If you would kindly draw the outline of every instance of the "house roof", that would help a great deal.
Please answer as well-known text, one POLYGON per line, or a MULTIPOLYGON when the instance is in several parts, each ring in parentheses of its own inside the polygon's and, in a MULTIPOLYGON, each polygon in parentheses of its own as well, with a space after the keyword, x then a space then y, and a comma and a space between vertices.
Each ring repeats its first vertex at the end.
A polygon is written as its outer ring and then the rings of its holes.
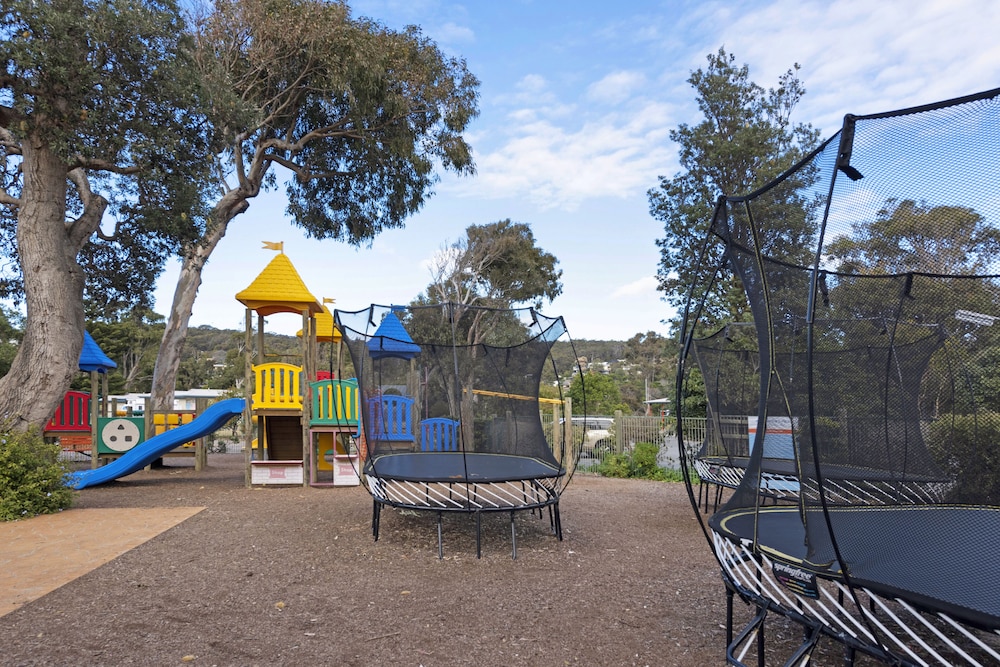
POLYGON ((322 306, 309 291, 291 262, 283 252, 275 256, 247 288, 236 294, 236 299, 249 308, 265 316, 283 312, 300 313, 307 309, 313 316, 322 312, 322 306))

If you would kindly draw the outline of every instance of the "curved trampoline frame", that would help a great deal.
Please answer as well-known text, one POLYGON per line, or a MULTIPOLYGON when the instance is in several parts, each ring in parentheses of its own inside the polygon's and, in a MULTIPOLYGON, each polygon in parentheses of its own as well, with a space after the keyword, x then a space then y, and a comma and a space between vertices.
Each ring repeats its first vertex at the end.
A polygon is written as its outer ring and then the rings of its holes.
POLYGON ((548 507, 551 529, 558 539, 563 540, 559 510, 559 483, 567 471, 535 458, 483 453, 449 452, 402 452, 378 455, 365 464, 365 481, 373 499, 372 533, 378 541, 382 506, 386 505, 397 508, 437 513, 438 555, 443 558, 442 519, 445 512, 474 513, 476 520, 477 558, 481 556, 481 515, 485 512, 510 512, 512 557, 516 558, 515 514, 520 511, 540 511, 548 507))
MULTIPOLYGON (((877 472, 864 472, 855 470, 841 475, 829 474, 823 477, 823 492, 830 504, 871 504, 907 502, 922 503, 935 503, 941 500, 950 486, 948 482, 935 478, 903 480, 878 479, 877 472)), ((819 482, 815 479, 798 477, 794 472, 791 465, 782 465, 783 461, 765 461, 761 474, 760 493, 777 501, 796 502, 801 494, 817 500, 820 495, 819 482)), ((702 483, 733 489, 739 486, 745 474, 749 461, 748 457, 702 457, 695 458, 693 465, 702 483)), ((833 466, 826 466, 827 474, 833 466)))
MULTIPOLYGON (((802 524, 796 506, 771 506, 719 512, 710 521, 713 544, 727 588, 727 656, 731 664, 741 664, 772 610, 799 623, 806 629, 804 641, 786 665, 810 653, 822 634, 841 642, 849 653, 847 664, 851 664, 856 650, 888 663, 950 666, 963 659, 969 665, 1000 664, 1000 624, 979 623, 966 611, 982 605, 982 601, 946 600, 914 595, 905 577, 912 574, 912 564, 901 559, 880 563, 881 582, 852 572, 850 587, 835 561, 823 567, 809 564, 802 548, 788 548, 792 544, 801 545, 802 524), (789 539, 783 544, 753 544, 753 516, 756 511, 764 518, 788 524, 789 539), (756 616, 734 637, 732 605, 734 594, 759 608, 756 616), (859 607, 870 610, 863 617, 857 613, 859 607)), ((842 508, 843 515, 881 512, 883 522, 899 518, 903 512, 947 511, 961 513, 989 513, 1000 529, 1000 508, 942 506, 886 508, 864 507, 842 508)), ((955 577, 975 576, 994 581, 1000 579, 1000 563, 989 554, 973 554, 965 550, 960 560, 953 560, 955 577)), ((999 621, 1000 603, 998 599, 986 615, 999 621)), ((923 557, 950 558, 950 553, 925 553, 923 557)), ((935 543, 948 547, 946 538, 935 543)))

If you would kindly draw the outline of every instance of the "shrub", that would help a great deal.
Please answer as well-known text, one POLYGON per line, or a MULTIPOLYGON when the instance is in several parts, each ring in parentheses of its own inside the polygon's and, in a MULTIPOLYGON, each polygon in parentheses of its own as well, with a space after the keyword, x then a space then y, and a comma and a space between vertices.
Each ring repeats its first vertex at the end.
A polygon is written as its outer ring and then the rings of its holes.
POLYGON ((668 478, 666 471, 657 464, 659 446, 652 443, 637 443, 633 451, 628 453, 613 454, 603 459, 596 469, 599 474, 606 477, 637 478, 664 481, 668 478))
POLYGON ((19 432, 0 427, 0 521, 7 521, 30 517, 40 514, 53 513, 69 507, 72 502, 72 492, 65 483, 66 467, 58 458, 60 451, 58 445, 45 442, 37 430, 19 432))
POLYGON ((596 467, 596 471, 601 475, 607 477, 626 478, 631 477, 631 456, 626 453, 611 454, 602 459, 596 467))
POLYGON ((1000 414, 984 410, 975 415, 944 415, 930 426, 927 446, 936 462, 955 483, 949 493, 948 501, 959 503, 994 504, 1000 502, 1000 460, 998 456, 996 443, 1000 442, 1000 414))

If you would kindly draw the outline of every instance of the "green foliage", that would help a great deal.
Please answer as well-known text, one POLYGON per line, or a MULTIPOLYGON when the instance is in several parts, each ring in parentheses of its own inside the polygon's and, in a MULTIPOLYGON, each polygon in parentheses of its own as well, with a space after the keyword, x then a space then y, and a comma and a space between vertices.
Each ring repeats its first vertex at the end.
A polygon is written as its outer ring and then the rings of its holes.
MULTIPOLYGON (((435 170, 438 165, 463 175, 474 172, 472 153, 462 133, 478 113, 478 81, 467 69, 464 60, 447 56, 415 26, 396 32, 365 18, 352 18, 348 3, 313 0, 219 0, 196 28, 198 66, 211 97, 212 118, 219 140, 228 144, 220 175, 237 170, 245 189, 276 186, 278 177, 270 167, 279 164, 295 176, 285 181, 289 216, 312 238, 342 240, 358 246, 387 229, 397 228, 421 207, 437 179, 435 170)), ((227 220, 242 209, 233 208, 232 196, 218 205, 216 215, 227 220)))
POLYGON ((505 308, 529 303, 540 310, 543 300, 551 302, 563 291, 560 279, 563 272, 555 267, 558 261, 553 255, 538 247, 529 225, 506 220, 482 225, 470 225, 466 230, 466 238, 454 242, 446 253, 442 253, 433 271, 433 280, 426 290, 426 301, 433 303, 453 302, 461 304, 505 308))
POLYGON ((59 445, 44 442, 38 431, 19 432, 0 427, 0 521, 7 521, 30 517, 40 514, 53 513, 69 507, 73 499, 71 490, 64 483, 66 468, 58 459, 59 445))
POLYGON ((996 445, 1000 440, 1000 413, 982 410, 976 414, 948 414, 937 420, 931 425, 927 446, 936 462, 955 483, 948 493, 948 502, 993 505, 1000 504, 1000 458, 996 445))
POLYGON ((574 412, 581 415, 585 414, 596 415, 613 415, 616 410, 632 411, 622 403, 619 387, 611 376, 599 373, 588 372, 582 375, 578 374, 573 376, 568 394, 573 400, 574 412))
POLYGON ((601 461, 596 467, 596 471, 603 476, 623 478, 639 478, 660 481, 678 481, 669 479, 677 475, 670 476, 665 469, 658 466, 657 459, 660 447, 654 443, 641 442, 636 444, 633 451, 624 453, 610 455, 601 461))
POLYGON ((0 378, 7 373, 16 354, 23 335, 23 317, 14 310, 0 304, 0 378))
MULTIPOLYGON (((27 142, 43 146, 61 161, 74 180, 66 202, 68 218, 76 218, 82 248, 77 259, 86 272, 90 317, 115 317, 137 305, 151 306, 152 288, 172 244, 191 237, 203 203, 210 151, 199 99, 200 89, 191 58, 191 43, 175 1, 111 0, 106 2, 38 2, 11 0, 0 14, 0 58, 6 65, 4 87, 8 103, 0 108, 0 123, 12 140, 0 145, 0 187, 23 201, 0 212, 6 224, 0 225, 0 253, 16 259, 20 246, 14 241, 15 217, 30 201, 24 199, 22 160, 38 159, 21 148, 27 142), (115 219, 114 235, 92 234, 106 204, 115 219)), ((25 292, 14 261, 0 278, 0 295, 20 299, 25 292)), ((41 199, 64 198, 65 192, 39 191, 32 195, 41 199)))
MULTIPOLYGON (((706 277, 698 274, 699 267, 720 265, 717 261, 700 262, 699 258, 714 206, 719 195, 743 195, 770 181, 804 157, 818 143, 818 133, 808 125, 792 125, 789 120, 792 111, 805 92, 795 74, 798 64, 781 76, 778 88, 766 90, 750 80, 748 66, 736 67, 734 56, 720 48, 717 54, 708 55, 708 67, 694 71, 688 81, 697 92, 697 103, 705 118, 695 126, 683 124, 671 133, 671 139, 680 146, 680 162, 684 171, 671 178, 661 176, 659 187, 648 191, 651 215, 665 224, 665 237, 656 241, 662 255, 658 275, 660 289, 669 303, 679 307, 686 299, 690 286, 708 284, 706 277)), ((707 304, 707 315, 723 321, 744 319, 745 294, 733 276, 723 276, 712 302, 707 304)), ((782 202, 779 196, 773 214, 786 222, 779 241, 791 252, 807 247, 802 241, 804 203, 795 201, 782 202)), ((800 183, 788 183, 787 192, 800 183)))

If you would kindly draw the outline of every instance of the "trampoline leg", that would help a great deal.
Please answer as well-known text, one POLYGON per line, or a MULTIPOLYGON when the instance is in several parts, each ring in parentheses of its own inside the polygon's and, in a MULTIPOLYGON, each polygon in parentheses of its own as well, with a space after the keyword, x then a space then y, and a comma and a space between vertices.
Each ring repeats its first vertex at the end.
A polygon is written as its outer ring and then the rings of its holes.
MULTIPOLYGON (((741 662, 742 654, 741 648, 747 648, 747 642, 756 640, 758 663, 758 667, 765 667, 764 656, 764 624, 768 611, 765 607, 759 607, 756 615, 736 636, 732 637, 731 620, 727 625, 727 638, 728 642, 726 652, 727 664, 741 667, 745 667, 743 662, 741 662)), ((731 595, 728 591, 726 595, 731 595)))
POLYGON ((373 500, 372 532, 373 533, 374 541, 378 541, 379 537, 381 505, 377 500, 373 500))
POLYGON ((765 615, 761 617, 759 632, 757 639, 757 647, 758 667, 766 667, 765 650, 765 633, 766 611, 765 615))
POLYGON ((516 544, 515 517, 515 512, 511 511, 510 515, 511 519, 511 527, 512 549, 512 560, 516 560, 517 553, 516 544))
POLYGON ((559 541, 563 541, 563 536, 561 524, 561 517, 559 509, 559 504, 557 500, 551 507, 554 511, 555 525, 555 533, 559 541))
POLYGON ((437 530, 438 544, 438 550, 439 560, 443 559, 443 551, 442 528, 442 513, 438 512, 437 530))
POLYGON ((733 611, 734 593, 732 589, 727 586, 726 591, 726 640, 727 646, 731 646, 733 639, 733 611))
POLYGON ((475 512, 476 520, 476 537, 477 555, 477 559, 481 559, 481 512, 475 512))

